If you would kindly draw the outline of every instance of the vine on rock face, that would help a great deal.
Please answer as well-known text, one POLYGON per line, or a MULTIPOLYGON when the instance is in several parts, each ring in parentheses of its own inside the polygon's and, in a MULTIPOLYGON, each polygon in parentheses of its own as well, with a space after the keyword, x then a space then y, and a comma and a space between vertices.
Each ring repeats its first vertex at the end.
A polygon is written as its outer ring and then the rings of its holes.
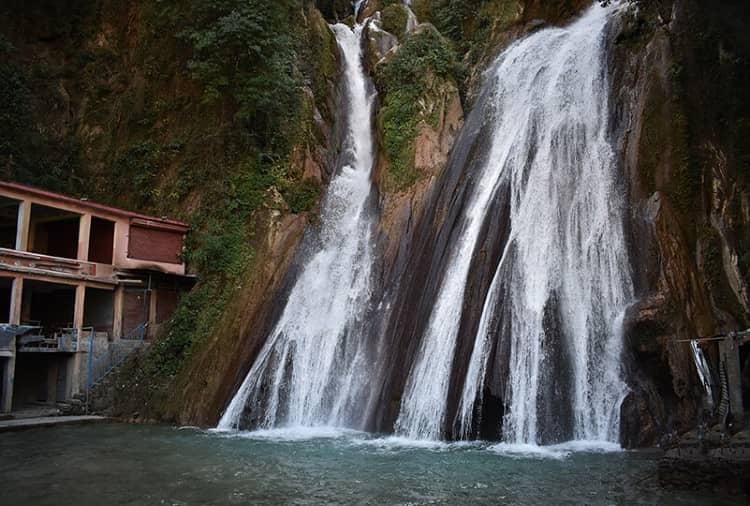
POLYGON ((416 32, 408 36, 394 56, 376 69, 375 79, 383 100, 379 115, 382 131, 384 147, 390 163, 389 179, 393 189, 400 191, 410 186, 418 177, 414 164, 414 141, 419 123, 427 119, 420 105, 434 80, 441 79, 457 80, 463 71, 449 42, 433 26, 425 25, 416 32))

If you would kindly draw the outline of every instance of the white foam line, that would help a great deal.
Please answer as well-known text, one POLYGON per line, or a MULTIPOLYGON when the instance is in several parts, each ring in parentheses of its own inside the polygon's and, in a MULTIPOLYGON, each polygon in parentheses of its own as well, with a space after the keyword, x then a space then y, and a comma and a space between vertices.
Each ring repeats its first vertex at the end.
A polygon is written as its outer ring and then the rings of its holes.
POLYGON ((502 456, 519 459, 546 459, 563 460, 569 457, 572 452, 561 449, 555 449, 548 447, 525 444, 500 443, 487 447, 488 450, 502 456))
POLYGON ((287 427, 249 431, 224 430, 220 429, 209 429, 209 432, 225 437, 283 442, 293 442, 306 441, 320 439, 339 439, 345 437, 359 438, 363 437, 363 433, 355 430, 337 427, 323 426, 316 426, 312 427, 304 426, 295 426, 293 427, 287 427))
POLYGON ((404 450, 420 450, 443 451, 464 450, 469 449, 484 448, 487 443, 482 441, 447 441, 420 439, 414 439, 398 436, 387 436, 370 439, 364 439, 352 440, 351 443, 360 446, 367 446, 385 450, 391 450, 395 451, 404 450))
POLYGON ((376 437, 369 433, 346 428, 327 426, 296 426, 290 427, 245 431, 209 429, 205 432, 223 437, 276 442, 300 442, 318 440, 338 440, 355 447, 366 447, 389 451, 423 450, 444 452, 451 451, 488 451, 504 457, 520 459, 543 459, 564 460, 576 454, 589 453, 618 453, 624 451, 618 444, 604 441, 575 440, 547 446, 540 446, 528 444, 496 443, 481 440, 465 441, 450 441, 415 439, 398 436, 390 436, 376 437))

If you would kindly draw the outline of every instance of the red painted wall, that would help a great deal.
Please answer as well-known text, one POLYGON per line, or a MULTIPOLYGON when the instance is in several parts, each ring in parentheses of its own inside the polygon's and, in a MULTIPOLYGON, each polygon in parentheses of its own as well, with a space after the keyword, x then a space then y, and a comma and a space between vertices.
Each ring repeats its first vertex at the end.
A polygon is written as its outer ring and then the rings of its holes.
POLYGON ((182 262, 181 257, 183 242, 183 234, 175 231, 149 228, 139 226, 131 224, 129 242, 128 257, 134 259, 155 261, 178 264, 182 262))

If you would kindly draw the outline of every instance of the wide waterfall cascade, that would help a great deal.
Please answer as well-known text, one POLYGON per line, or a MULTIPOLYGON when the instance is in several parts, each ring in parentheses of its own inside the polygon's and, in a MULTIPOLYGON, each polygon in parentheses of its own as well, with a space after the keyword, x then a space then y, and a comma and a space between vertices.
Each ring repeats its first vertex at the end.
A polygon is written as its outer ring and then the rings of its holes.
POLYGON ((505 440, 517 443, 540 443, 539 415, 564 401, 559 393, 569 387, 572 400, 572 436, 576 439, 615 441, 619 438, 619 408, 627 389, 621 375, 622 321, 626 307, 634 298, 624 227, 625 217, 624 193, 617 185, 617 161, 609 134, 609 84, 606 63, 606 22, 616 7, 606 9, 595 5, 578 21, 567 28, 544 30, 509 48, 496 69, 498 116, 490 160, 510 186, 511 234, 496 272, 483 313, 462 395, 461 419, 467 428, 474 402, 483 386, 488 357, 489 323, 498 303, 509 309, 510 369, 506 394, 505 440), (564 360, 558 354, 569 358, 569 372, 548 370, 564 360))
POLYGON ((495 199, 508 194, 510 231, 486 298, 463 385, 457 421, 462 436, 471 434, 474 412, 482 396, 492 351, 500 340, 510 340, 503 434, 507 442, 537 444, 560 438, 617 441, 619 426, 619 406, 627 390, 620 373, 622 315, 634 296, 624 232, 624 198, 617 184, 617 163, 608 129, 609 85, 606 64, 606 23, 618 6, 601 7, 597 3, 569 27, 543 29, 511 45, 497 60, 484 83, 492 94, 492 125, 488 160, 473 180, 439 291, 406 385, 396 426, 397 432, 410 438, 439 439, 447 421, 448 395, 468 277, 482 230, 495 199), (551 438, 542 436, 546 419, 563 418, 570 411, 570 429, 551 438))
POLYGON ((342 165, 332 179, 322 205, 320 227, 316 243, 307 249, 308 258, 288 296, 284 309, 242 384, 219 422, 218 429, 238 429, 247 405, 250 409, 255 427, 334 425, 341 426, 358 426, 360 413, 356 408, 369 377, 364 325, 370 303, 373 259, 373 213, 370 208, 371 174, 374 162, 372 119, 374 95, 363 68, 361 46, 362 25, 352 29, 342 24, 332 26, 343 57, 347 131, 343 146, 342 165))

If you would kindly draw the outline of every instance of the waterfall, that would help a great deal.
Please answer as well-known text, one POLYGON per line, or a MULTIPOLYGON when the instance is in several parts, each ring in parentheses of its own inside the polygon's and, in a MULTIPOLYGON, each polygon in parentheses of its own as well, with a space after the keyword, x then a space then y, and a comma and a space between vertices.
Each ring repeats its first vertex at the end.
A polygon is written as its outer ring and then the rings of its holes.
POLYGON ((320 225, 314 240, 305 251, 307 260, 289 294, 284 309, 242 384, 220 420, 219 429, 238 429, 244 424, 243 413, 249 409, 253 427, 333 425, 352 426, 359 424, 358 402, 370 376, 368 351, 365 340, 365 321, 370 306, 373 257, 373 217, 371 193, 371 174, 374 162, 372 120, 374 93, 362 66, 361 35, 363 28, 360 24, 352 29, 342 24, 332 26, 343 57, 343 79, 346 131, 340 164, 330 184, 321 207, 320 225))
POLYGON ((407 33, 411 33, 418 25, 418 21, 416 16, 411 7, 411 0, 404 0, 404 6, 407 12, 407 16, 406 31, 407 33))
POLYGON ((362 6, 365 2, 365 0, 355 0, 353 6, 354 17, 355 21, 358 18, 359 12, 362 6))
POLYGON ((690 340, 690 346, 692 355, 695 366, 705 392, 704 405, 709 411, 713 410, 715 406, 713 391, 714 386, 713 377, 710 366, 702 349, 700 348, 697 340, 690 340))
POLYGON ((622 314, 634 296, 624 233, 625 201, 617 180, 617 162, 609 129, 606 22, 617 7, 594 5, 569 27, 543 29, 511 45, 488 72, 486 83, 490 97, 491 130, 486 161, 470 178, 472 182, 463 206, 438 293, 407 381, 396 426, 397 432, 408 437, 434 439, 443 436, 447 422, 449 389, 472 262, 479 256, 476 250, 496 199, 507 198, 510 230, 486 297, 461 391, 457 419, 460 435, 470 434, 474 415, 481 400, 492 353, 501 340, 509 345, 503 436, 508 442, 535 444, 558 441, 567 438, 616 441, 619 429, 619 407, 626 390, 620 371, 622 314))

